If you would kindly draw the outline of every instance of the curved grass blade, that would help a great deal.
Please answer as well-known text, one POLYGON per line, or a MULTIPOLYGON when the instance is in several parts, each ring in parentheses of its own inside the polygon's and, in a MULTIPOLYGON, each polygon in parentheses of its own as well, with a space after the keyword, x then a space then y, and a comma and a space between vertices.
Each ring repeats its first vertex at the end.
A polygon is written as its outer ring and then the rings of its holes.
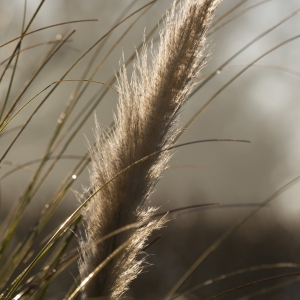
POLYGON ((172 209, 164 212, 155 214, 154 217, 160 217, 166 214, 181 213, 179 216, 184 213, 188 213, 197 211, 198 209, 205 210, 217 209, 232 208, 242 208, 255 207, 259 207, 263 204, 259 203, 239 203, 235 204, 233 203, 227 204, 213 203, 210 203, 206 204, 200 204, 188 206, 186 206, 179 208, 172 209))
MULTIPOLYGON (((32 49, 45 45, 58 44, 64 40, 50 40, 52 41, 43 42, 35 44, 31 46, 29 46, 20 50, 18 53, 21 53, 29 50, 32 49)), ((17 55, 17 53, 16 53, 12 55, 0 63, 0 66, 5 64, 5 62, 9 61, 9 60, 17 55)), ((72 40, 68 40, 68 42, 72 42, 72 40)))
MULTIPOLYGON (((269 277, 254 281, 239 286, 228 290, 224 292, 209 298, 206 300, 211 300, 216 299, 231 293, 244 288, 258 284, 282 278, 300 275, 300 272, 295 272, 291 273, 283 274, 280 275, 269 277)), ((298 280, 300 277, 298 276, 298 280)))
POLYGON ((243 274, 260 270, 265 270, 279 268, 300 268, 300 264, 294 263, 277 263, 275 264, 267 264, 255 266, 250 267, 241 269, 224 274, 223 274, 212 279, 207 280, 173 297, 172 299, 178 299, 178 298, 196 291, 197 290, 220 281, 227 279, 231 277, 243 274))
POLYGON ((24 34, 5 43, 1 45, 0 44, 0 48, 1 48, 19 39, 23 39, 24 37, 40 31, 51 28, 64 25, 76 23, 88 22, 92 22, 99 21, 98 19, 87 19, 83 20, 77 20, 65 22, 55 24, 40 28, 24 34))
POLYGON ((4 132, 1 132, 0 134, 0 138, 6 135, 7 134, 9 134, 14 131, 22 127, 24 125, 18 125, 9 129, 4 132))
MULTIPOLYGON (((7 161, 3 161, 2 164, 3 164, 15 166, 17 167, 13 169, 6 173, 1 176, 0 175, 0 180, 1 180, 7 177, 13 173, 18 171, 20 170, 24 170, 32 173, 35 170, 26 167, 39 162, 43 159, 41 158, 38 159, 32 160, 22 164, 15 162, 7 161)), ((83 158, 83 156, 75 155, 61 155, 58 159, 58 156, 52 156, 48 158, 48 160, 61 159, 71 159, 78 160, 83 158)))
MULTIPOLYGON (((298 72, 292 69, 279 66, 275 65, 267 65, 257 64, 253 64, 252 67, 268 68, 284 72, 292 74, 297 76, 300 77, 300 72, 298 72)), ((247 64, 237 64, 235 65, 231 65, 227 66, 220 70, 220 72, 224 71, 228 69, 236 67, 247 66, 247 64)))
POLYGON ((201 204, 186 206, 169 210, 161 213, 157 213, 152 216, 156 218, 159 217, 161 217, 167 214, 173 214, 171 213, 181 212, 185 210, 197 209, 202 208, 214 206, 219 206, 219 203, 209 203, 205 204, 201 204))
POLYGON ((247 295, 239 298, 239 299, 236 300, 248 300, 260 295, 264 295, 270 293, 288 286, 300 281, 300 276, 297 277, 286 281, 273 286, 268 288, 264 288, 247 295))

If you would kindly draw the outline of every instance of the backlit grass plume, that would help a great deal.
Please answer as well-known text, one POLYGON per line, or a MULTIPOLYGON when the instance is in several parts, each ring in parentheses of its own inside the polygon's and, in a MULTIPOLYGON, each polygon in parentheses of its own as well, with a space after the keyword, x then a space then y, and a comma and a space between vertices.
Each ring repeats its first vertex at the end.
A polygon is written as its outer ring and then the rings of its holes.
MULTIPOLYGON (((114 129, 108 136, 103 134, 97 123, 95 128, 96 146, 89 149, 92 161, 90 176, 92 193, 96 191, 114 176, 130 165, 144 157, 167 148, 174 143, 178 130, 176 123, 179 111, 187 99, 204 64, 205 60, 203 53, 205 46, 205 35, 215 10, 221 0, 185 0, 177 8, 175 4, 167 15, 161 35, 160 45, 157 51, 151 49, 151 62, 149 66, 146 45, 135 61, 131 81, 129 81, 124 64, 122 63, 118 82, 119 104, 114 129)), ((146 201, 153 191, 155 185, 165 171, 170 155, 169 151, 161 152, 134 166, 119 176, 103 189, 97 193, 83 212, 86 228, 86 239, 81 244, 83 254, 80 269, 82 279, 86 278, 99 264, 130 237, 132 241, 126 249, 107 266, 85 287, 84 294, 85 298, 104 296, 110 299, 118 299, 128 288, 129 283, 139 274, 142 269, 143 259, 136 258, 143 248, 148 237, 154 229, 160 228, 165 220, 152 220, 155 209, 146 207, 146 201), (139 229, 125 232, 101 244, 96 244, 102 237, 116 229, 135 222, 140 223, 139 229)))

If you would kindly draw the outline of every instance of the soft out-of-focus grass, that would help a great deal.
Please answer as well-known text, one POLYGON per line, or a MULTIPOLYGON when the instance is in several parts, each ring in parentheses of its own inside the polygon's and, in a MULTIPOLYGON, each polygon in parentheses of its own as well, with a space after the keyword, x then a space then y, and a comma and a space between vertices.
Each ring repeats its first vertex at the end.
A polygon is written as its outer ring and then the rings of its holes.
MULTIPOLYGON (((49 244, 41 243, 41 236, 52 233, 62 221, 79 205, 71 189, 80 189, 80 185, 86 183, 88 159, 85 147, 83 133, 92 141, 92 120, 95 109, 103 128, 113 126, 112 115, 117 97, 113 87, 122 49, 124 49, 129 68, 135 54, 133 44, 139 49, 144 27, 147 41, 152 38, 157 41, 157 24, 165 9, 170 6, 171 1, 127 1, 121 4, 110 2, 87 4, 67 2, 63 5, 41 1, 39 6, 29 1, 22 9, 22 14, 11 4, 2 2, 3 10, 14 11, 13 20, 3 19, 1 58, 0 110, 1 114, 0 157, 1 163, 1 214, 0 287, 6 298, 21 293, 23 299, 49 298, 48 288, 52 293, 68 269, 63 269, 78 256, 73 251, 80 221, 80 215, 71 220, 49 244), (18 39, 7 45, 3 44, 25 33, 58 23, 86 19, 81 23, 74 23, 46 29, 18 39), (37 258, 30 273, 20 280, 19 274, 29 265, 41 250, 41 262, 37 258), (28 103, 13 120, 13 115, 26 103, 28 103), (14 167, 18 168, 14 173, 10 173, 14 167), (31 257, 26 256, 34 250, 31 257), (30 161, 36 162, 28 166, 30 161)), ((214 53, 208 63, 201 82, 186 109, 181 122, 186 125, 194 124, 182 136, 183 141, 213 138, 225 138, 248 139, 252 141, 252 146, 235 144, 229 146, 213 145, 208 152, 193 153, 192 160, 185 160, 191 150, 178 150, 178 159, 210 168, 217 178, 208 182, 205 178, 209 172, 199 170, 183 180, 187 171, 183 169, 169 171, 168 179, 179 176, 180 182, 167 183, 164 179, 160 189, 165 190, 172 186, 169 199, 164 199, 163 208, 190 205, 185 202, 172 201, 173 196, 182 185, 181 181, 196 183, 198 176, 204 195, 210 191, 203 186, 214 186, 210 195, 199 197, 198 202, 227 203, 229 198, 234 196, 233 203, 263 202, 270 195, 294 177, 295 168, 284 178, 279 178, 269 165, 272 159, 265 164, 262 157, 262 167, 269 168, 261 179, 268 178, 267 171, 271 172, 276 185, 269 184, 268 189, 258 185, 261 193, 251 192, 251 196, 241 200, 243 185, 234 181, 241 175, 239 168, 247 172, 245 161, 254 155, 250 150, 259 151, 254 147, 269 142, 271 149, 284 133, 284 129, 268 141, 253 129, 243 131, 244 123, 249 122, 248 127, 255 128, 256 118, 251 124, 251 115, 235 112, 235 103, 228 101, 232 95, 250 100, 250 88, 256 89, 255 80, 265 81, 266 69, 255 71, 251 64, 258 63, 273 64, 286 84, 295 85, 294 78, 286 77, 279 71, 282 67, 295 74, 298 70, 294 55, 299 31, 293 32, 299 19, 296 0, 279 4, 274 1, 225 1, 221 6, 210 31, 209 38, 215 46, 214 53), (226 192, 217 173, 232 172, 230 165, 222 162, 218 168, 218 162, 227 160, 232 163, 233 175, 223 180, 227 184, 231 181, 232 194, 226 192), (272 16, 272 20, 251 31, 247 31, 247 24, 253 26, 272 16), (234 124, 222 124, 224 120, 239 120, 239 114, 246 117, 230 131, 234 124), (278 50, 282 56, 291 56, 292 63, 274 56, 278 50), (230 64, 246 64, 239 69, 229 68, 230 64), (254 71, 256 77, 247 77, 243 82, 243 76, 254 71), (216 124, 224 125, 224 130, 216 130, 216 124), (273 12, 282 9, 273 20, 273 12), (204 121, 197 122, 202 115, 204 121), (273 41, 277 33, 279 39, 273 41), (270 57, 266 62, 260 60, 270 57), (233 161, 237 155, 237 164, 233 161), (251 197, 260 195, 259 199, 251 197), (203 110, 212 107, 211 111, 203 110), (213 154, 221 158, 215 159, 213 154)), ((184 281, 179 278, 190 268, 187 262, 184 272, 174 278, 170 267, 170 279, 165 281, 165 289, 158 297, 163 298, 175 286, 166 298, 171 298, 184 281)), ((297 111, 297 103, 289 93, 292 102, 285 98, 287 103, 280 118, 290 120, 288 110, 297 111)), ((197 252, 198 264, 218 243, 218 239, 204 254, 197 252)), ((186 255, 190 256, 193 241, 189 241, 186 255)), ((271 90, 262 91, 267 102, 269 93, 274 97, 271 90)), ((244 176, 249 186, 255 188, 255 184, 251 184, 251 177, 244 176)), ((236 105, 250 107, 244 100, 236 105)), ((219 213, 214 210, 208 213, 213 217, 219 213)), ((178 193, 188 198, 187 190, 178 193)), ((219 209, 224 214, 230 215, 230 211, 219 209)), ((192 287, 183 285, 181 292, 192 287)), ((274 155, 274 163, 277 163, 278 156, 274 155)), ((193 146, 196 151, 203 146, 193 146)), ((176 250, 164 249, 174 254, 176 250)), ((61 293, 54 298, 64 298, 61 293)), ((289 268, 297 265, 284 265, 289 268)), ((197 297, 202 299, 200 291, 197 297)))

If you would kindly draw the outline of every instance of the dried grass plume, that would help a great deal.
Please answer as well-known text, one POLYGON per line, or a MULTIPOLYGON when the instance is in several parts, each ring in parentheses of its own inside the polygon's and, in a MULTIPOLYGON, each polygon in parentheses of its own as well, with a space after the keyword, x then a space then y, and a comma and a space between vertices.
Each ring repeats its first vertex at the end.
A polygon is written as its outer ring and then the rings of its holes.
MULTIPOLYGON (((131 80, 128 79, 124 63, 121 64, 121 71, 118 80, 119 104, 113 132, 106 136, 102 133, 97 122, 95 131, 96 141, 96 146, 90 148, 92 164, 90 175, 91 191, 95 192, 115 175, 138 160, 152 153, 160 151, 172 145, 178 132, 176 123, 179 111, 187 99, 193 87, 205 60, 203 53, 205 46, 205 36, 214 12, 221 0, 185 0, 176 7, 175 3, 167 15, 163 30, 160 34, 160 44, 157 51, 152 49, 148 51, 145 44, 143 51, 137 55, 131 80), (151 65, 148 64, 147 52, 151 52, 151 65)), ((119 299, 128 288, 129 283, 142 271, 143 259, 137 258, 152 231, 163 226, 164 220, 154 220, 152 217, 156 209, 152 208, 146 208, 145 203, 153 191, 155 185, 165 171, 170 155, 169 150, 150 157, 145 161, 134 166, 119 176, 103 189, 95 195, 83 212, 86 229, 86 239, 81 241, 82 257, 80 268, 82 279, 88 276, 101 262, 124 242, 130 238, 134 237, 128 247, 96 276, 85 288, 83 298, 89 298, 103 296, 109 299, 119 299), (96 244, 102 237, 116 229, 134 222, 140 223, 140 227, 136 230, 127 231, 114 237, 103 243, 96 244)))

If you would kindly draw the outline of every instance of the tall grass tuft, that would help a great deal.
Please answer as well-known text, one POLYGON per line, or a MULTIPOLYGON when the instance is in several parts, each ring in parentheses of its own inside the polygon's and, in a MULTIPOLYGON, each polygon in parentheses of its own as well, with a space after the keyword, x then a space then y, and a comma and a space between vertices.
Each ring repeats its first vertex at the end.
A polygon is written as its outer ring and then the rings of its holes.
POLYGON ((170 154, 161 150, 168 148, 173 144, 178 132, 176 124, 178 113, 187 99, 206 60, 203 56, 203 51, 205 47, 205 36, 214 12, 220 1, 210 0, 202 1, 188 0, 181 3, 177 8, 175 3, 166 18, 158 51, 151 49, 151 63, 149 67, 147 49, 146 44, 135 61, 133 72, 130 83, 127 76, 125 62, 122 62, 118 83, 119 104, 113 132, 106 134, 102 134, 98 123, 95 130, 96 146, 90 148, 92 165, 91 174, 91 192, 94 193, 114 176, 137 161, 154 153, 158 153, 126 171, 95 195, 82 213, 86 224, 86 239, 80 243, 84 254, 80 269, 82 278, 86 277, 109 255, 123 243, 134 235, 132 242, 121 255, 117 257, 85 287, 86 297, 106 296, 110 299, 117 299, 127 290, 130 282, 141 272, 143 260, 136 259, 152 230, 160 228, 164 221, 150 221, 156 209, 145 207, 146 201, 152 193, 155 185, 166 169, 170 154), (101 244, 96 243, 106 234, 132 223, 140 223, 142 227, 132 232, 127 231, 101 244), (149 225, 142 225, 149 221, 149 225))

